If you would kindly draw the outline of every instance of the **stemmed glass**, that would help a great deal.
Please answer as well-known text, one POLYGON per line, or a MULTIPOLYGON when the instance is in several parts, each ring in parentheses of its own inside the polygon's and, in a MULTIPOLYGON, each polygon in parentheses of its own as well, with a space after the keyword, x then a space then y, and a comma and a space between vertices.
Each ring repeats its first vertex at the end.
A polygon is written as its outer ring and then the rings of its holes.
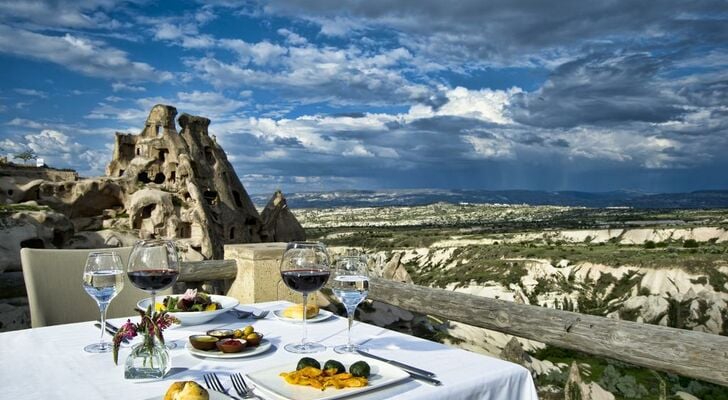
POLYGON ((323 351, 326 347, 317 343, 307 342, 306 316, 308 295, 320 289, 327 281, 330 275, 329 258, 328 252, 323 244, 318 242, 292 242, 287 245, 286 250, 282 257, 280 269, 282 279, 286 286, 295 291, 302 293, 303 297, 303 310, 302 315, 303 336, 300 343, 289 343, 283 347, 288 351, 294 353, 311 353, 323 351))
POLYGON ((123 273, 123 266, 122 261, 118 253, 111 251, 90 252, 84 268, 83 279, 83 287, 90 296, 95 299, 99 307, 101 320, 101 334, 99 342, 84 347, 85 351, 91 353, 104 353, 112 350, 112 346, 110 342, 104 342, 104 336, 106 321, 106 313, 108 306, 111 301, 122 289, 124 284, 123 273))
POLYGON ((348 318, 348 337, 347 344, 334 347, 334 351, 338 353, 354 353, 361 348, 352 343, 351 330, 356 309, 359 304, 367 297, 369 284, 367 265, 367 260, 365 256, 352 254, 337 258, 335 262, 330 283, 331 288, 334 294, 346 309, 348 318))
POLYGON ((153 239, 149 240, 143 240, 136 243, 133 248, 128 262, 127 275, 131 283, 136 287, 151 294, 151 301, 152 313, 154 313, 156 306, 156 295, 157 291, 163 290, 172 286, 177 280, 179 273, 179 262, 176 247, 174 242, 170 240, 160 239, 153 239))

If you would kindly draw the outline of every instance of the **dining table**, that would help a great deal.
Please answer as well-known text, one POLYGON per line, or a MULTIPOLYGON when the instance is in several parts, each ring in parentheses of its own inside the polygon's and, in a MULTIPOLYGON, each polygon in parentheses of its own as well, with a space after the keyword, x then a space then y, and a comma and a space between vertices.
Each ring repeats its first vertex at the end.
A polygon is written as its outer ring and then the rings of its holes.
MULTIPOLYGON (((295 370, 298 361, 303 355, 323 361, 342 356, 333 352, 333 347, 347 342, 347 319, 333 314, 328 318, 307 324, 308 339, 326 346, 325 352, 301 355, 288 352, 282 347, 288 343, 301 340, 303 326, 277 317, 276 311, 292 304, 282 301, 239 305, 235 309, 253 311, 271 311, 262 319, 239 319, 236 312, 227 312, 204 324, 187 326, 174 325, 163 332, 169 349, 172 368, 164 378, 149 380, 124 379, 124 361, 139 338, 121 346, 118 365, 114 364, 111 353, 91 354, 83 351, 84 346, 98 340, 100 333, 93 321, 34 328, 0 333, 0 373, 3 383, 0 398, 9 399, 162 399, 172 382, 193 380, 204 386, 203 375, 215 372, 225 388, 238 398, 231 386, 231 374, 240 373, 247 377, 261 371, 278 367, 284 372, 295 370), (248 357, 229 359, 202 357, 192 354, 188 347, 189 336, 215 329, 240 329, 251 324, 271 345, 267 351, 248 357)), ((411 377, 368 391, 350 390, 346 398, 374 400, 379 399, 461 399, 526 400, 537 399, 537 394, 531 374, 525 367, 510 362, 361 322, 355 322, 351 331, 353 343, 361 343, 372 354, 414 366, 434 373, 442 384, 438 386, 411 377)), ((268 388, 256 387, 253 391, 261 400, 276 400, 284 398, 268 388)), ((108 321, 118 327, 126 321, 126 317, 108 321)), ((360 360, 371 361, 368 357, 356 355, 360 360)), ((256 386, 252 380, 245 379, 252 386, 256 386)), ((137 316, 129 318, 135 323, 137 316)))

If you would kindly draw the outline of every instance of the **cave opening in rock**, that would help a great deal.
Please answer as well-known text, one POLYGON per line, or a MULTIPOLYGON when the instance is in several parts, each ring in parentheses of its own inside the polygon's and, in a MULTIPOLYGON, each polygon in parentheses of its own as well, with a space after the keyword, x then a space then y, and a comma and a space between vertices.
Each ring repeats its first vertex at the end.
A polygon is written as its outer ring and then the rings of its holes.
POLYGON ((237 207, 242 208, 243 206, 243 205, 240 193, 236 191, 233 191, 233 196, 235 203, 237 207))
POLYGON ((181 222, 178 226, 178 237, 181 238, 191 238, 192 229, 191 227, 191 223, 187 222, 181 222))
POLYGON ((216 161, 213 154, 211 149, 209 149, 211 148, 207 146, 204 148, 205 158, 208 164, 213 165, 214 165, 216 161))
POLYGON ((164 162, 166 158, 166 154, 168 154, 168 149, 164 148, 158 150, 158 159, 160 162, 164 162))
POLYGON ((229 239, 235 239, 235 227, 231 227, 229 231, 229 239))
POLYGON ((215 191, 210 190, 206 190, 203 194, 203 198, 209 203, 207 204, 214 205, 216 202, 218 197, 218 193, 215 191))
POLYGON ((164 182, 166 178, 165 176, 162 172, 158 172, 155 176, 154 179, 154 183, 159 184, 165 183, 164 182))
POLYGON ((122 169, 119 171, 119 175, 117 176, 122 177, 124 174, 125 170, 122 169))
POLYGON ((146 183, 150 183, 151 181, 146 171, 142 171, 137 175, 137 179, 139 182, 146 183))
POLYGON ((42 239, 38 238, 29 238, 31 239, 27 239, 20 242, 20 247, 23 248, 36 248, 41 249, 45 248, 45 245, 42 239))
POLYGON ((156 207, 156 204, 150 204, 142 208, 142 210, 141 215, 142 219, 150 218, 152 213, 156 207))
POLYGON ((169 181, 174 183, 176 179, 176 173, 175 171, 171 171, 170 174, 169 181))

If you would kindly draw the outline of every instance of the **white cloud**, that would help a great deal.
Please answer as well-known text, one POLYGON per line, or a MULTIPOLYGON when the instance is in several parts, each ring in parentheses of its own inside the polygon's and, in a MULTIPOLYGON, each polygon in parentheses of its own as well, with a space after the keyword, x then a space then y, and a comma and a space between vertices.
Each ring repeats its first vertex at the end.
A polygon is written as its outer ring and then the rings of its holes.
POLYGON ((114 92, 122 91, 135 92, 145 92, 146 88, 142 86, 138 86, 126 84, 121 82, 116 82, 111 85, 114 92))
POLYGON ((10 121, 6 123, 7 125, 28 128, 39 129, 43 127, 44 125, 38 122, 21 118, 15 118, 10 121))
POLYGON ((473 153, 472 155, 474 158, 491 159, 510 159, 514 158, 513 143, 507 139, 494 137, 481 137, 466 135, 462 138, 472 146, 473 153))
POLYGON ((110 79, 149 80, 167 80, 172 78, 172 73, 158 71, 148 64, 130 60, 126 52, 106 46, 103 42, 84 38, 67 33, 62 36, 55 36, 39 34, 22 29, 0 24, 0 52, 7 53, 26 58, 35 59, 54 63, 85 75, 110 79))
POLYGON ((510 97, 523 91, 519 88, 513 88, 507 91, 486 89, 478 90, 471 90, 461 87, 457 87, 453 89, 442 89, 447 99, 446 103, 436 110, 429 106, 423 105, 413 105, 407 114, 402 117, 408 122, 424 118, 436 116, 454 116, 477 119, 498 124, 509 124, 513 122, 505 113, 507 107, 510 103, 510 97))
POLYGON ((22 95, 35 97, 44 98, 48 98, 48 94, 45 92, 33 89, 19 88, 17 88, 13 91, 22 95))

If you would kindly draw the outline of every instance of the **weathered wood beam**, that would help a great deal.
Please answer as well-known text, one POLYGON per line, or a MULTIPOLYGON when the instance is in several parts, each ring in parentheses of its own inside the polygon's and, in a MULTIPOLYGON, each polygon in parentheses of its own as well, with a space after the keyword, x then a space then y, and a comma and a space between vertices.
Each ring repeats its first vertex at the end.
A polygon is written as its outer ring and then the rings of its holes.
POLYGON ((413 311, 542 342, 551 345, 615 359, 636 365, 728 386, 728 337, 712 334, 607 318, 504 301, 439 289, 430 288, 375 278, 370 285, 369 298, 413 311))
POLYGON ((235 260, 203 260, 205 261, 182 262, 180 266, 180 275, 177 281, 186 282, 196 282, 212 280, 234 279, 237 274, 237 268, 235 260))

